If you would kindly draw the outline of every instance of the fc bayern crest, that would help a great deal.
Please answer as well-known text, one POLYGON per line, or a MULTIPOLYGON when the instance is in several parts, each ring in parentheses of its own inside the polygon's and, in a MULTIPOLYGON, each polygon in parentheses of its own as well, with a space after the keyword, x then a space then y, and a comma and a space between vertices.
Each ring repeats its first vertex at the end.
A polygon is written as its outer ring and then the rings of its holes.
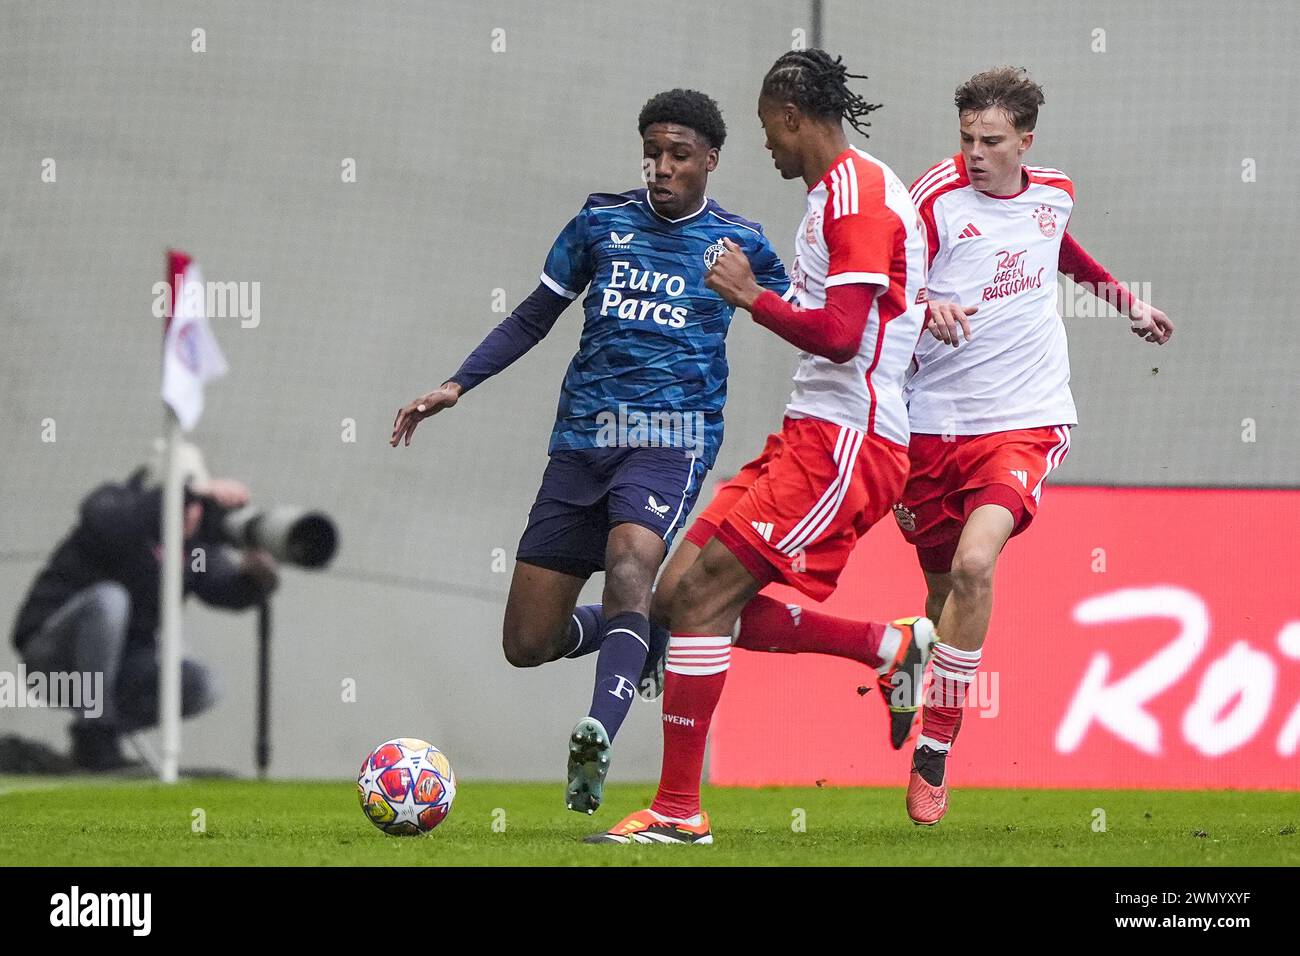
POLYGON ((711 269, 717 261, 725 252, 725 247, 720 240, 707 247, 704 253, 703 259, 706 269, 711 269))
POLYGON ((817 245, 817 235, 820 228, 822 216, 820 211, 814 210, 809 214, 807 218, 804 232, 805 240, 809 245, 817 245))
POLYGON ((912 511, 902 504, 898 503, 893 506, 894 515, 899 526, 903 531, 910 532, 914 531, 916 527, 916 516, 912 511))
POLYGON ((1040 230, 1044 237, 1049 238, 1053 237, 1057 230, 1056 212, 1049 206, 1045 205, 1040 205, 1032 214, 1039 227, 1040 230))

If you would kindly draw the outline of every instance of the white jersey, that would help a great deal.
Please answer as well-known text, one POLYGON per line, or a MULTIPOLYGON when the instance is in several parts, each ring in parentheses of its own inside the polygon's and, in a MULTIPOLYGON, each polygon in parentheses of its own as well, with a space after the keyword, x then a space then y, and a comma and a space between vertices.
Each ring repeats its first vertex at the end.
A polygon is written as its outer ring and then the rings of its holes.
POLYGON ((1069 386, 1070 372, 1065 328, 1057 309, 1057 278, 1060 247, 1073 207, 1073 183, 1057 169, 1024 166, 1029 184, 1014 196, 1000 197, 977 191, 970 182, 960 153, 926 172, 912 187, 911 194, 928 234, 928 297, 979 308, 969 319, 971 339, 954 348, 925 333, 916 349, 914 368, 904 388, 914 433, 970 435, 1033 427, 1077 424, 1077 415, 1069 386))
POLYGON ((806 212, 798 231, 791 280, 798 305, 808 309, 824 308, 827 287, 860 283, 878 286, 855 358, 843 364, 801 351, 787 412, 791 417, 813 417, 860 430, 905 447, 911 434, 901 388, 924 320, 925 237, 907 189, 888 166, 863 151, 850 147, 835 160, 827 174, 808 191, 806 212))

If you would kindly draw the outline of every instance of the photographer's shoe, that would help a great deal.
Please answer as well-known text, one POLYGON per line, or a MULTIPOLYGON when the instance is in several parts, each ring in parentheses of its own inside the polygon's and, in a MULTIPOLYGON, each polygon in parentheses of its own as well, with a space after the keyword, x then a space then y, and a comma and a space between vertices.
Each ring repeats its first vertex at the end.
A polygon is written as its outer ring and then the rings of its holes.
POLYGON ((71 758, 77 769, 92 772, 103 772, 140 769, 144 766, 139 762, 130 760, 121 753, 119 735, 115 728, 94 725, 88 722, 78 722, 71 727, 72 747, 71 758))

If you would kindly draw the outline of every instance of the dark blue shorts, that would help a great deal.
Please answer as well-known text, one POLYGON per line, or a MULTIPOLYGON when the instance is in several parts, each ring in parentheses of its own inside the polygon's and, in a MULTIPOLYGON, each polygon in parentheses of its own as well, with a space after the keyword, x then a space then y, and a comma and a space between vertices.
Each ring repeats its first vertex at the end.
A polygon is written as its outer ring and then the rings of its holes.
POLYGON ((652 530, 665 541, 665 553, 691 512, 708 469, 699 458, 679 448, 661 447, 560 449, 552 453, 517 551, 517 560, 584 578, 604 569, 606 543, 611 527, 629 521, 652 530))

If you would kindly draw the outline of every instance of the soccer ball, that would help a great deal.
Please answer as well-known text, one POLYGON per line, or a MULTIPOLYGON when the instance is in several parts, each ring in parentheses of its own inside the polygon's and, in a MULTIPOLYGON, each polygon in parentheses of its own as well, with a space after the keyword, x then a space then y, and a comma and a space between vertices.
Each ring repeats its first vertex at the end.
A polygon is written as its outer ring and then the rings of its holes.
POLYGON ((366 757, 358 776, 357 788, 360 805, 367 818, 379 829, 390 835, 412 836, 430 832, 445 819, 451 808, 456 792, 455 776, 446 755, 426 741, 414 738, 397 738, 381 744, 366 757))

